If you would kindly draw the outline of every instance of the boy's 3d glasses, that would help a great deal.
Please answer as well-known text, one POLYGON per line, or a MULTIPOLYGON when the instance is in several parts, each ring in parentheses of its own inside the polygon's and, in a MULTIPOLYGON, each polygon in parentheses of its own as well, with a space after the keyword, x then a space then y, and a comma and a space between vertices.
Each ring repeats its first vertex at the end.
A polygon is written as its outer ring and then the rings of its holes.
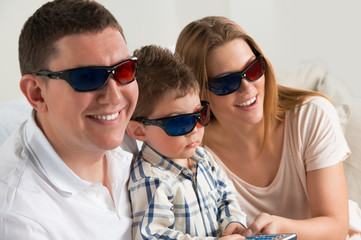
POLYGON ((210 114, 209 103, 205 101, 201 101, 202 107, 199 111, 194 113, 177 115, 163 118, 155 119, 149 119, 137 117, 133 120, 141 122, 145 125, 150 125, 157 126, 161 128, 170 136, 178 136, 185 135, 191 132, 195 128, 198 123, 204 126, 208 125, 210 118, 210 114))
POLYGON ((216 95, 221 96, 230 94, 234 92, 240 88, 243 78, 247 80, 252 82, 257 80, 264 74, 265 70, 265 64, 262 55, 258 55, 255 60, 245 67, 242 71, 238 72, 234 72, 226 75, 215 78, 208 81, 208 89, 216 95))
POLYGON ((62 79, 68 82, 73 89, 77 91, 83 92, 96 90, 101 88, 105 86, 108 81, 111 73, 118 84, 123 85, 128 84, 135 80, 136 74, 136 62, 137 58, 134 57, 123 61, 115 65, 107 67, 106 66, 92 67, 86 67, 70 69, 65 70, 56 72, 46 71, 46 70, 33 73, 34 75, 45 76, 49 77, 51 79, 62 79))

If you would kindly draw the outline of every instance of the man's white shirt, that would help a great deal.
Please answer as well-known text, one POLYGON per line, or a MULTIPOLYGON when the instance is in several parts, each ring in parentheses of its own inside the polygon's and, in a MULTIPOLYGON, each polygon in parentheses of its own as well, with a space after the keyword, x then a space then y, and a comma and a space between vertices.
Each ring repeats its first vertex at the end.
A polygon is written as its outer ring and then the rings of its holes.
POLYGON ((40 129, 36 125, 33 112, 31 117, 25 122, 20 127, 9 139, 0 146, 0 239, 101 239, 131 239, 131 210, 127 188, 130 166, 133 156, 132 152, 136 152, 136 143, 126 135, 121 147, 111 151, 107 155, 109 180, 111 184, 114 202, 107 188, 100 183, 92 183, 83 180, 70 170, 55 152, 40 129))

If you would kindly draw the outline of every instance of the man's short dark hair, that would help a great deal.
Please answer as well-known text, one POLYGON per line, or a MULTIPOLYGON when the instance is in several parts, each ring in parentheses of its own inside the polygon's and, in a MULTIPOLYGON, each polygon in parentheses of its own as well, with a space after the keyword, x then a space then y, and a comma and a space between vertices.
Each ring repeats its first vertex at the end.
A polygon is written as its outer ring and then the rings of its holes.
POLYGON ((94 1, 88 0, 55 0, 45 4, 41 7, 28 19, 24 25, 19 38, 19 58, 20 68, 22 75, 28 74, 34 72, 47 69, 49 60, 57 56, 58 52, 56 45, 56 41, 67 35, 87 32, 100 32, 106 28, 109 27, 119 30, 125 40, 123 31, 120 25, 113 15, 105 8, 100 4, 94 1))

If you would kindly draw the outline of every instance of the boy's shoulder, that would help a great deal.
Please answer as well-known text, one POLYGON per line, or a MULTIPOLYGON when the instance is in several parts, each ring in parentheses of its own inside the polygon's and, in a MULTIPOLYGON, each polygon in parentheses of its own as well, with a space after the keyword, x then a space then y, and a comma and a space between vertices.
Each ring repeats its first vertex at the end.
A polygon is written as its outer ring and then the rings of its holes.
MULTIPOLYGON (((166 181, 170 183, 178 178, 182 171, 181 169, 175 166, 177 164, 172 163, 166 159, 154 154, 155 152, 148 147, 144 147, 133 163, 131 170, 131 176, 130 180, 133 182, 137 182, 142 181, 147 178, 151 178, 156 179, 162 181, 166 181)), ((216 171, 219 167, 215 161, 213 155, 203 147, 197 147, 195 154, 190 158, 199 164, 201 164, 210 171, 216 171)))
POLYGON ((137 157, 133 163, 131 170, 131 178, 130 180, 134 182, 138 182, 143 180, 147 178, 153 178, 153 179, 169 181, 179 175, 179 172, 170 169, 165 167, 165 166, 158 164, 156 164, 145 159, 144 157, 141 151, 141 153, 139 153, 137 157))

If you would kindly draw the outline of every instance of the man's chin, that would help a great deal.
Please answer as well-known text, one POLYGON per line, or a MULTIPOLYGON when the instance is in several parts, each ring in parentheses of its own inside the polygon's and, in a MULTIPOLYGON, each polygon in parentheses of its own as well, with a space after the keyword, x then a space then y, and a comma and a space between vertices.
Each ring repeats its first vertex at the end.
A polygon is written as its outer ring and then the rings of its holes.
POLYGON ((97 141, 96 146, 97 144, 99 148, 106 150, 112 150, 118 147, 122 144, 124 136, 124 134, 121 134, 121 136, 117 136, 116 138, 107 138, 102 141, 97 141))

